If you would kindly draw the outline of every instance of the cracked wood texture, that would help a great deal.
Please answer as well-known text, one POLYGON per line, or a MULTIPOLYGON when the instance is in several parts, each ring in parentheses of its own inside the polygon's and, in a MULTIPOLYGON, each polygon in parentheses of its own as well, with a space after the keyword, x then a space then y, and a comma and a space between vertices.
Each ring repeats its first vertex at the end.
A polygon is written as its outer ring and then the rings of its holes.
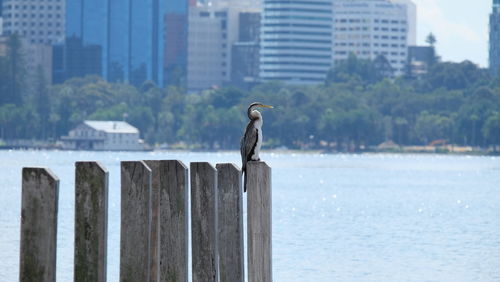
POLYGON ((244 262, 243 229, 243 212, 242 175, 240 170, 233 164, 217 164, 218 184, 218 236, 219 256, 220 282, 244 282, 244 262))
POLYGON ((120 257, 120 281, 125 282, 150 281, 151 263, 150 247, 151 225, 151 189, 152 173, 149 167, 143 161, 137 162, 121 162, 121 234, 120 257))
POLYGON ((22 175, 22 200, 21 223, 20 258, 20 277, 19 281, 25 282, 56 282, 56 258, 57 236, 57 224, 59 180, 49 169, 41 168, 23 168, 22 175))
POLYGON ((188 182, 188 169, 182 162, 174 160, 161 161, 146 161, 146 164, 152 169, 153 175, 153 228, 154 232, 158 232, 158 240, 152 239, 152 251, 158 251, 158 257, 154 256, 160 261, 158 274, 159 276, 159 281, 181 281, 188 282, 188 201, 189 197, 188 182))
POLYGON ((108 214, 108 172, 103 166, 96 162, 77 162, 75 165, 75 239, 74 268, 74 282, 92 282, 90 281, 102 282, 106 281, 107 257, 107 236, 108 214))
POLYGON ((213 166, 205 162, 196 162, 190 164, 191 177, 191 220, 192 242, 192 282, 204 282, 219 281, 218 262, 217 231, 217 172, 213 166))
POLYGON ((248 261, 248 281, 257 282, 272 282, 272 201, 271 168, 264 162, 250 161, 247 165, 247 219, 248 261))

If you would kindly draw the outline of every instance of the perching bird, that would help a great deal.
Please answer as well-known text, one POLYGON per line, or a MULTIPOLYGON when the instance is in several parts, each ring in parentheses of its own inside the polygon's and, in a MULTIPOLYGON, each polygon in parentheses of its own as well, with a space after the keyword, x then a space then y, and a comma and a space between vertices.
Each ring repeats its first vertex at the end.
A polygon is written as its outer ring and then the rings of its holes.
POLYGON ((248 118, 250 119, 249 123, 247 124, 245 132, 241 140, 241 148, 240 146, 242 161, 242 171, 244 174, 244 191, 246 192, 247 175, 246 170, 246 166, 248 161, 260 161, 259 153, 262 143, 262 127, 263 121, 262 116, 260 112, 255 109, 259 107, 270 108, 274 108, 271 106, 262 104, 262 103, 255 102, 250 104, 247 111, 248 118))

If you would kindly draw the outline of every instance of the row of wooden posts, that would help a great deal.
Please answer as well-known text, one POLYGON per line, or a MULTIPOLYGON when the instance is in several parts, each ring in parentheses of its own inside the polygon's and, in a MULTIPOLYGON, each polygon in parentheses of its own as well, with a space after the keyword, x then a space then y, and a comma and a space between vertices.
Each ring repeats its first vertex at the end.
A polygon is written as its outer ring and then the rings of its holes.
MULTIPOLYGON (((190 187, 189 191, 188 168, 179 160, 161 161, 139 161, 121 162, 121 204, 120 281, 188 281, 188 244, 189 202, 191 214, 192 282, 226 281, 231 282, 244 281, 243 197, 240 171, 234 164, 217 164, 216 168, 206 162, 190 163, 190 187)), ((20 281, 56 281, 56 253, 59 179, 47 168, 24 168, 22 174, 22 199, 20 265, 20 281)), ((75 220, 74 281, 106 281, 107 272, 108 194, 108 171, 97 162, 77 162, 75 174, 75 220)), ((248 282, 272 282, 271 243, 271 169, 264 162, 249 162, 247 169, 247 234, 248 282)))

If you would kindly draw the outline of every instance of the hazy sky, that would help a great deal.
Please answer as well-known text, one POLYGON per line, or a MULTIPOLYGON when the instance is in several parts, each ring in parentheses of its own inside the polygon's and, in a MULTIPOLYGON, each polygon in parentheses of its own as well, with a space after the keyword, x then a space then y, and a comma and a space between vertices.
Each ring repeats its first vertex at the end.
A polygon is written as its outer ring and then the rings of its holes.
POLYGON ((412 0, 417 6, 417 44, 421 45, 425 44, 425 38, 430 32, 434 33, 437 39, 436 49, 438 53, 444 61, 451 61, 460 62, 467 59, 483 67, 488 67, 488 35, 489 15, 492 9, 492 0, 412 0))

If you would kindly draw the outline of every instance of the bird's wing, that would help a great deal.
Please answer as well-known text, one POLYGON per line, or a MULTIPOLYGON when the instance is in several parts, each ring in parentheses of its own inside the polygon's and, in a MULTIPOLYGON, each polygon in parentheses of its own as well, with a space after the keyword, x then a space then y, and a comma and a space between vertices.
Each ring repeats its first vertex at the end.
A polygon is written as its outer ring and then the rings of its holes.
POLYGON ((245 132, 245 133, 241 141, 241 149, 242 165, 242 169, 245 170, 246 168, 246 163, 250 158, 253 153, 258 140, 258 131, 255 127, 254 125, 254 121, 250 121, 247 126, 245 132))

